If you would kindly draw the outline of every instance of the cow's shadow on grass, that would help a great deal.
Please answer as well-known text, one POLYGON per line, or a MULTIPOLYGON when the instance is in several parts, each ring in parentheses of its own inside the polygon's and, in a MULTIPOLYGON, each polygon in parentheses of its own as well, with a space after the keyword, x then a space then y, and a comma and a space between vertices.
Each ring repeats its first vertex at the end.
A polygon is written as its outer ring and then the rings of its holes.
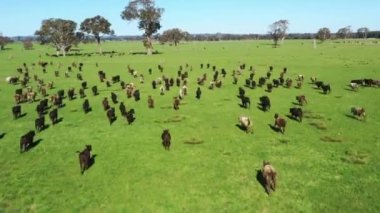
POLYGON ((260 184, 263 188, 266 193, 265 182, 265 181, 261 170, 256 170, 256 179, 260 184))
POLYGON ((299 120, 297 118, 290 115, 286 115, 286 117, 288 117, 290 119, 298 122, 299 120))
POLYGON ((272 124, 268 124, 268 125, 272 130, 276 132, 280 132, 280 129, 273 125, 272 124))
POLYGON ((26 151, 26 152, 31 150, 35 148, 37 146, 43 141, 43 139, 39 139, 35 141, 30 144, 25 151, 26 151))
POLYGON ((24 117, 28 114, 27 113, 23 113, 19 115, 17 119, 19 119, 24 117))
POLYGON ((3 137, 7 134, 5 133, 3 133, 1 134, 0 135, 0 139, 5 138, 3 137))
POLYGON ((239 124, 236 124, 235 126, 240 129, 240 130, 245 132, 246 130, 246 129, 243 125, 239 124))
POLYGON ((92 108, 90 106, 87 111, 84 111, 85 114, 89 114, 87 113, 92 112, 92 108))
POLYGON ((249 104, 247 104, 248 106, 247 107, 242 104, 237 104, 242 108, 246 109, 250 108, 249 105, 249 104))
POLYGON ((97 154, 95 154, 91 156, 90 161, 88 167, 89 170, 95 163, 95 159, 97 156, 97 154))
POLYGON ((265 112, 269 111, 269 109, 265 109, 260 102, 259 104, 258 102, 257 108, 262 111, 265 112))
POLYGON ((357 117, 353 116, 355 115, 349 114, 345 114, 346 117, 353 119, 358 120, 357 117))
POLYGON ((63 120, 63 118, 61 117, 59 118, 58 118, 54 125, 56 125, 62 122, 63 120))

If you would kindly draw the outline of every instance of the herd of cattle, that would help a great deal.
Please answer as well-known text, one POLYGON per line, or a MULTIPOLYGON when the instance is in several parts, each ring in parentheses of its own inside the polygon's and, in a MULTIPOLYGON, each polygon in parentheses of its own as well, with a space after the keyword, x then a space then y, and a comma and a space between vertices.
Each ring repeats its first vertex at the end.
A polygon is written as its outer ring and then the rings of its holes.
MULTIPOLYGON (((16 105, 12 107, 13 118, 16 119, 22 117, 22 104, 37 102, 36 109, 37 115, 34 130, 29 130, 25 135, 21 136, 20 143, 20 152, 24 152, 34 146, 34 137, 36 133, 44 130, 46 126, 45 115, 48 114, 52 125, 58 124, 62 120, 58 115, 58 109, 64 107, 65 91, 69 101, 75 100, 77 97, 76 89, 72 87, 66 89, 60 89, 48 99, 48 91, 55 88, 53 81, 46 82, 35 73, 33 78, 37 85, 37 89, 35 92, 33 89, 28 67, 24 62, 23 67, 17 68, 17 72, 24 77, 22 79, 18 76, 11 76, 6 78, 7 83, 15 85, 20 84, 22 87, 15 90, 14 99, 16 105), (38 94, 42 97, 39 101, 35 100, 38 94)), ((301 89, 304 82, 304 75, 298 75, 296 79, 285 78, 287 72, 287 68, 283 69, 278 78, 271 79, 274 67, 270 66, 266 76, 259 77, 257 83, 254 78, 256 74, 255 69, 251 66, 248 71, 250 77, 244 80, 244 85, 238 87, 238 97, 241 103, 240 106, 244 108, 250 108, 251 102, 245 91, 244 87, 251 89, 266 86, 266 92, 272 92, 272 90, 279 87, 290 88, 293 86, 293 81, 295 81, 295 87, 301 89)), ((163 66, 158 64, 158 69, 162 75, 153 80, 151 84, 153 90, 159 89, 159 93, 163 95, 172 88, 176 86, 179 90, 178 95, 174 96, 172 105, 174 110, 179 110, 182 100, 187 96, 189 71, 193 68, 187 64, 184 68, 180 66, 176 77, 168 77, 163 74, 163 66)), ((120 75, 111 76, 111 81, 109 81, 104 70, 99 70, 98 75, 100 83, 105 83, 106 87, 111 87, 119 82, 121 89, 125 91, 127 98, 132 98, 136 101, 141 100, 139 88, 133 83, 126 83, 120 79, 120 75)), ((82 82, 78 91, 80 99, 84 99, 82 106, 84 113, 89 113, 92 109, 86 94, 88 87, 87 83, 81 74, 84 64, 82 63, 72 63, 65 73, 65 77, 69 79, 74 67, 78 68, 77 79, 82 82)), ((120 102, 116 93, 110 92, 110 98, 113 104, 119 104, 119 109, 120 113, 126 120, 128 124, 132 124, 136 118, 134 108, 127 110, 124 102, 120 102)), ((276 172, 269 162, 265 161, 262 170, 263 176, 267 185, 265 187, 269 194, 270 188, 275 189, 275 182, 276 172)), ((289 117, 302 123, 303 113, 302 107, 308 103, 305 95, 300 95, 295 97, 299 107, 293 107, 289 109, 289 117)), ((224 81, 227 74, 226 69, 221 69, 221 76, 214 65, 212 68, 213 74, 212 78, 207 88, 211 90, 222 87, 224 81)), ((91 150, 91 145, 86 145, 85 149, 79 153, 79 160, 82 175, 85 170, 89 168, 92 161, 91 150)), ((108 97, 104 97, 102 101, 102 105, 110 125, 117 119, 116 115, 115 108, 110 105, 108 97)), ((371 79, 363 79, 361 80, 352 80, 349 84, 352 90, 357 91, 360 86, 380 86, 380 81, 371 79)), ((246 115, 241 115, 238 119, 238 125, 248 133, 253 133, 253 123, 250 117, 246 115)), ((284 134, 287 122, 287 120, 278 113, 275 112, 273 128, 284 134)), ((331 93, 331 85, 319 80, 314 76, 310 78, 312 84, 326 94, 331 93)), ((207 73, 205 73, 196 79, 197 87, 195 94, 196 99, 201 99, 202 92, 201 88, 208 81, 207 73)), ((261 111, 269 111, 271 107, 271 102, 269 96, 265 95, 259 98, 259 103, 261 111)), ((164 129, 161 136, 162 144, 166 150, 170 149, 171 136, 168 129, 164 129)), ((239 77, 246 69, 245 64, 241 64, 237 70, 233 70, 232 74, 233 84, 238 84, 239 77)), ((364 107, 353 107, 350 112, 358 118, 365 119, 366 114, 364 107)), ((128 71, 133 78, 139 78, 140 83, 144 83, 144 76, 129 66, 128 71)), ((147 98, 148 107, 154 109, 154 99, 150 94, 147 98)), ((98 87, 95 85, 91 87, 93 97, 99 95, 98 87)), ((44 73, 46 73, 47 62, 40 62, 38 63, 42 68, 44 73)), ((210 68, 210 64, 201 64, 199 69, 210 68)), ((59 71, 54 72, 55 77, 60 77, 59 71)), ((152 74, 151 67, 148 74, 152 74)))

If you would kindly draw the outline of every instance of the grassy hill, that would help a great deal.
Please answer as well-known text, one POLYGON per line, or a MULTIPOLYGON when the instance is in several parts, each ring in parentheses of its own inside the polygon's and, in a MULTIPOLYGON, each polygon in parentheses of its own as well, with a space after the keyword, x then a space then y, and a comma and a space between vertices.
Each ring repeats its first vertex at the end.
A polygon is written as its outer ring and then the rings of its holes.
POLYGON ((35 45, 32 51, 23 50, 21 44, 8 45, 9 49, 0 52, 0 135, 0 212, 231 212, 377 212, 380 207, 379 201, 380 181, 379 173, 380 127, 380 91, 378 87, 361 87, 358 92, 351 91, 347 85, 353 79, 371 78, 380 79, 380 46, 375 42, 327 42, 314 49, 312 41, 304 40, 286 41, 280 48, 272 48, 270 41, 202 42, 185 43, 177 47, 156 45, 159 54, 148 56, 133 53, 144 52, 140 42, 107 42, 103 44, 103 51, 115 51, 115 54, 98 55, 96 44, 79 45, 77 55, 58 57, 47 56, 55 53, 51 47, 35 45), (94 97, 88 88, 86 94, 93 111, 85 115, 82 110, 83 99, 63 100, 66 105, 57 112, 63 121, 53 127, 47 116, 48 128, 36 134, 35 140, 41 139, 38 145, 26 153, 19 154, 19 141, 21 136, 34 128, 34 119, 38 117, 35 110, 37 103, 22 103, 22 110, 27 115, 14 121, 10 109, 14 105, 13 92, 22 85, 9 85, 4 81, 7 76, 18 75, 15 69, 27 63, 31 78, 30 85, 36 90, 35 74, 46 82, 54 81, 55 88, 48 91, 49 96, 61 89, 80 88, 81 81, 77 80, 76 75, 79 71, 74 67, 69 79, 64 77, 64 73, 73 62, 84 63, 82 75, 90 87, 97 84, 100 94, 94 97), (238 87, 243 86, 249 75, 248 66, 253 66, 256 70, 255 80, 267 73, 269 66, 275 67, 271 78, 278 78, 284 66, 289 70, 285 76, 294 80, 300 73, 306 77, 302 89, 278 87, 268 94, 265 87, 253 89, 245 88, 246 95, 250 97, 252 105, 249 110, 239 107, 238 87), (172 98, 178 95, 179 88, 175 86, 163 95, 152 89, 151 81, 163 75, 176 78, 180 65, 189 72, 188 85, 189 90, 178 111, 172 109, 172 98), (116 108, 117 120, 110 126, 101 104, 103 97, 110 99, 110 92, 115 92, 128 109, 135 108, 137 120, 130 126, 121 115, 116 104, 110 104, 116 108), (269 197, 257 179, 257 173, 264 159, 269 160, 278 172, 278 186, 276 191, 269 197), (137 102, 128 98, 118 83, 109 87, 99 82, 98 70, 105 70, 108 80, 114 75, 120 75, 123 81, 137 85, 141 93, 141 100, 137 102), (309 104, 302 107, 306 113, 302 124, 286 117, 297 95, 306 95, 309 104), (92 144, 95 163, 84 175, 80 174, 77 151, 83 149, 86 144, 92 144), (220 70, 224 68, 227 72, 222 88, 208 89, 208 82, 212 79, 213 71, 205 67, 207 63, 220 70), (247 134, 236 127, 238 115, 249 115, 253 121, 254 134, 247 134), (285 135, 270 129, 275 112, 288 119, 285 135), (309 82, 312 75, 331 85, 332 93, 324 95, 309 82), (170 129, 172 140, 171 151, 165 151, 161 144, 161 131, 166 128, 170 129), (352 106, 361 106, 366 109, 367 117, 365 121, 356 120, 349 115, 352 106), (272 106, 269 112, 263 112, 256 107, 260 97, 264 95, 270 96, 272 106), (208 78, 205 85, 201 86, 202 96, 200 100, 195 99, 196 79, 205 73, 208 78), (232 73, 242 62, 247 65, 235 86, 232 82, 232 73), (128 65, 144 76, 146 82, 142 84, 128 72, 128 65), (40 61, 51 62, 45 75, 40 67, 31 65, 40 61), (149 109, 147 105, 148 94, 155 100, 155 109, 149 109), (162 74, 157 68, 159 63, 165 68, 162 74), (54 77, 54 70, 60 70, 60 77, 54 77), (153 71, 151 76, 147 71, 150 67, 153 71))

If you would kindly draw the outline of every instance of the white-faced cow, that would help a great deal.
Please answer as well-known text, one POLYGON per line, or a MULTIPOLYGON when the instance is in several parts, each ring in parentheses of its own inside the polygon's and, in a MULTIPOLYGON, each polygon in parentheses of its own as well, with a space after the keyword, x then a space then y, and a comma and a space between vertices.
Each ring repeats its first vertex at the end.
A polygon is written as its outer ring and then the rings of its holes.
POLYGON ((271 191, 275 191, 276 185, 276 179, 277 173, 273 166, 267 161, 265 159, 263 162, 263 166, 261 170, 261 171, 263 178, 266 192, 270 195, 271 191))
POLYGON ((351 108, 351 112, 356 118, 360 119, 359 118, 363 120, 365 119, 366 115, 365 109, 362 107, 353 107, 351 108))
POLYGON ((244 129, 246 132, 247 133, 253 133, 253 129, 252 127, 253 125, 251 119, 247 116, 239 116, 238 120, 240 128, 244 129))

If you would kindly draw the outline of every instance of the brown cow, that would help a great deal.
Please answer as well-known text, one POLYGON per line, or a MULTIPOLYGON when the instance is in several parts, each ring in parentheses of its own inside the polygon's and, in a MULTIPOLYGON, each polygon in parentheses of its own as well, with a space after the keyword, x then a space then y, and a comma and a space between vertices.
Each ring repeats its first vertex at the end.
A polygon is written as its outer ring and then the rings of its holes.
POLYGON ((274 168, 269 162, 269 161, 264 160, 263 162, 263 166, 261 170, 264 182, 266 192, 269 194, 271 193, 271 189, 273 191, 275 191, 276 185, 276 178, 277 174, 275 169, 274 168))
POLYGON ((302 105, 307 104, 307 101, 305 95, 298 95, 300 96, 296 96, 296 100, 298 101, 299 105, 304 106, 302 105))
POLYGON ((286 123, 287 123, 285 119, 280 117, 277 112, 274 117, 275 119, 274 127, 278 129, 282 132, 283 135, 285 131, 286 123))
POLYGON ((174 109, 177 110, 179 109, 180 101, 181 100, 177 97, 174 97, 173 106, 174 109))
POLYGON ((148 107, 150 108, 154 108, 154 101, 152 97, 150 96, 148 96, 148 107))
POLYGON ((352 106, 351 111, 355 117, 359 119, 360 118, 364 120, 366 115, 365 110, 363 107, 353 107, 352 106))
POLYGON ((86 170, 90 167, 91 161, 91 154, 92 146, 90 145, 86 145, 86 148, 81 152, 77 151, 78 154, 79 152, 79 159, 81 174, 83 174, 85 170, 86 170))

